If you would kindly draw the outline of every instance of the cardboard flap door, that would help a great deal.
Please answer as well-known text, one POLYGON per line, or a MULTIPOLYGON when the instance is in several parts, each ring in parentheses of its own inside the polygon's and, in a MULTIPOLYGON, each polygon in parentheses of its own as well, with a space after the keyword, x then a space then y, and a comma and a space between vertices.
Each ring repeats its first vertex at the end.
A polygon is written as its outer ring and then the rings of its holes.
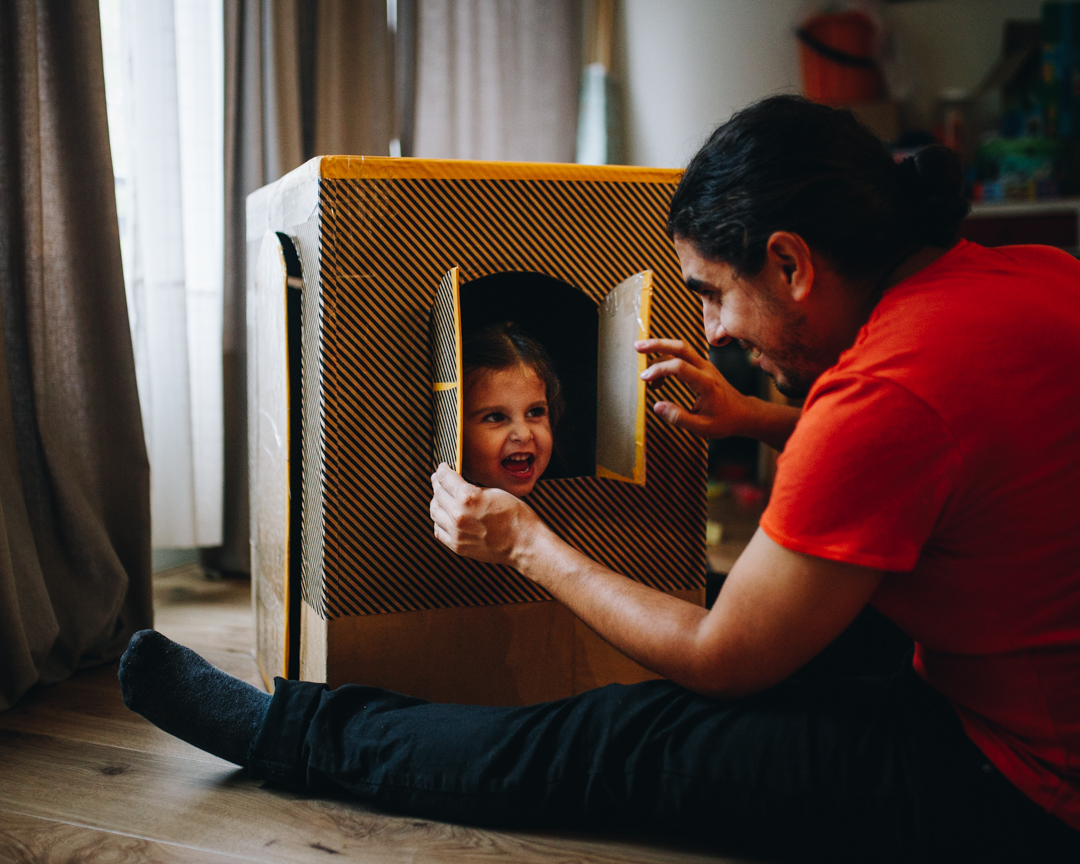
POLYGON ((644 271, 628 278, 607 295, 599 309, 598 381, 596 476, 640 484, 645 484, 645 426, 646 390, 640 374, 647 366, 646 356, 635 351, 633 342, 648 337, 653 275, 652 271, 644 271))
POLYGON ((453 268, 440 281, 431 315, 431 341, 433 396, 433 455, 435 467, 443 462, 460 473, 462 456, 463 396, 461 315, 459 283, 459 268, 453 268))

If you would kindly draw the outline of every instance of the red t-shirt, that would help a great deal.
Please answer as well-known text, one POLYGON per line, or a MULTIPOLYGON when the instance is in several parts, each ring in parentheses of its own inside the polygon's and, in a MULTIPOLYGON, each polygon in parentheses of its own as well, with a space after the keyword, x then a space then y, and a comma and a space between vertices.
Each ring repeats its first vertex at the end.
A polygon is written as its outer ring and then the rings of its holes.
POLYGON ((1035 802, 1080 830, 1080 263, 1061 251, 1035 246, 988 249, 963 241, 934 263, 887 291, 852 346, 813 386, 795 430, 779 460, 773 494, 760 525, 773 540, 791 550, 887 571, 871 602, 916 640, 915 670, 954 705, 969 736, 1004 775, 1035 802))

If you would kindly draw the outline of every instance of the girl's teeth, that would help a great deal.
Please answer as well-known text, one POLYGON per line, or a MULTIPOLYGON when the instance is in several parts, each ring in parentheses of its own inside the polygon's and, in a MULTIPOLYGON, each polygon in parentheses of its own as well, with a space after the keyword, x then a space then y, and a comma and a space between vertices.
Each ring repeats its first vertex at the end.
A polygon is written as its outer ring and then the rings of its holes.
POLYGON ((531 470, 532 462, 534 457, 530 454, 522 454, 524 455, 515 454, 503 460, 503 464, 507 470, 513 473, 518 473, 523 474, 531 470))

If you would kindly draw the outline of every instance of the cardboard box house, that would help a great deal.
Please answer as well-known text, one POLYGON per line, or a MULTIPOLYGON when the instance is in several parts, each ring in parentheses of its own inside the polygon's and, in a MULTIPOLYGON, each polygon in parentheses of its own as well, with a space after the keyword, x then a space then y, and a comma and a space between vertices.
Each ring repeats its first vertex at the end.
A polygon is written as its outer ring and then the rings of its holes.
MULTIPOLYGON (((557 368, 567 404, 551 465, 527 501, 562 538, 592 558, 644 584, 700 603, 704 600, 705 450, 703 442, 658 420, 638 373, 646 361, 631 346, 642 335, 688 339, 704 350, 700 309, 682 281, 663 223, 679 172, 650 169, 321 156, 248 197, 248 419, 253 589, 259 662, 263 675, 378 685, 430 699, 487 704, 518 704, 561 697, 606 683, 643 680, 651 675, 602 641, 542 589, 513 570, 458 557, 436 542, 429 514, 430 476, 437 461, 461 465, 461 340, 483 324, 512 321, 547 347, 557 368)), ((664 398, 691 403, 689 391, 677 382, 665 385, 664 398)))

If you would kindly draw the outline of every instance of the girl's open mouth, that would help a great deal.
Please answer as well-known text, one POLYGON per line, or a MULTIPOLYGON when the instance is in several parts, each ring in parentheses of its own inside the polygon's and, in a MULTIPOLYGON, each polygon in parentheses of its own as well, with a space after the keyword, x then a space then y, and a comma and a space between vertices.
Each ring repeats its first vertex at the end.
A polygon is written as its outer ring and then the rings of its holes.
POLYGON ((513 454, 502 461, 501 464, 508 473, 517 478, 526 479, 533 473, 533 465, 535 458, 533 454, 521 454, 513 454))

